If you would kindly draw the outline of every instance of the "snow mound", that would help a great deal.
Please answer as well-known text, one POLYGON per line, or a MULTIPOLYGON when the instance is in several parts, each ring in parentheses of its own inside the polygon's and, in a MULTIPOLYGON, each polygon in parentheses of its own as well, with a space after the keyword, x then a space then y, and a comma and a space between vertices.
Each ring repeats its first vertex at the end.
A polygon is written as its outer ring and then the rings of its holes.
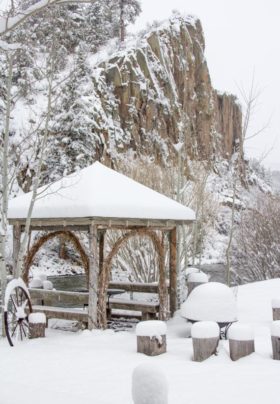
POLYGON ((193 325, 191 329, 191 334, 192 338, 211 338, 218 337, 220 334, 220 329, 217 323, 212 321, 201 321, 194 324, 193 325))
POLYGON ((185 271, 185 273, 187 277, 191 274, 194 273, 198 273, 200 270, 198 268, 192 267, 187 267, 185 271))
POLYGON ((46 323, 46 315, 43 313, 30 313, 28 317, 29 322, 33 324, 46 323))
POLYGON ((39 278, 33 278, 29 283, 29 287, 32 288, 42 288, 43 286, 43 281, 39 278))
POLYGON ((280 320, 276 321, 273 321, 273 322, 271 326, 271 336, 280 337, 280 320))
POLYGON ((200 285, 195 288, 181 307, 181 315, 185 318, 190 320, 199 321, 233 322, 237 320, 237 307, 235 299, 231 289, 222 283, 215 282, 211 282, 200 285))
POLYGON ((255 340, 254 339, 254 335, 253 328, 250 326, 245 324, 235 323, 230 326, 228 333, 228 338, 232 340, 243 341, 255 340))
POLYGON ((163 321, 155 320, 150 320, 148 321, 143 321, 138 323, 136 327, 136 335, 139 336, 147 336, 152 338, 153 336, 157 336, 166 335, 167 328, 165 323, 163 321))
POLYGON ((187 277, 188 282, 201 283, 207 283, 208 281, 208 277, 205 273, 201 272, 197 272, 196 274, 195 272, 190 274, 189 273, 188 279, 187 277))
POLYGON ((43 289, 48 290, 52 290, 53 288, 53 284, 52 282, 48 280, 44 280, 43 283, 43 289))
POLYGON ((145 364, 143 364, 136 367, 133 372, 132 379, 132 395, 134 404, 168 404, 168 385, 166 377, 163 372, 155 367, 145 364))

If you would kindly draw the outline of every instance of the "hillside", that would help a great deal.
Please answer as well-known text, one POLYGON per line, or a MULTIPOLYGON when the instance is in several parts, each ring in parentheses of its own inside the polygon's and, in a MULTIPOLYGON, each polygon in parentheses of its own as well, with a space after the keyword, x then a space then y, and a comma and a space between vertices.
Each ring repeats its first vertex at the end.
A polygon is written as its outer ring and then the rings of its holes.
MULTIPOLYGON (((33 81, 30 86, 25 82, 23 89, 22 71, 17 74, 15 90, 22 94, 13 111, 12 131, 14 140, 13 151, 19 161, 20 171, 18 178, 21 187, 27 192, 31 184, 32 166, 30 153, 22 150, 19 145, 38 124, 37 136, 42 130, 40 122, 46 114, 48 87, 48 79, 45 74, 44 58, 54 58, 55 67, 52 73, 54 85, 51 113, 52 117, 48 127, 49 137, 47 155, 44 166, 45 181, 56 179, 64 173, 68 173, 84 167, 97 160, 114 166, 117 161, 136 157, 149 160, 162 166, 172 166, 177 155, 173 145, 184 143, 183 154, 186 167, 188 159, 205 160, 211 164, 221 158, 229 159, 232 155, 241 133, 241 110, 235 97, 227 94, 219 94, 212 88, 210 76, 204 54, 204 39, 200 21, 194 17, 175 15, 168 21, 144 34, 128 39, 121 47, 115 39, 97 53, 81 50, 87 45, 86 41, 80 44, 75 53, 61 54, 50 55, 45 48, 43 56, 37 32, 33 34, 37 40, 32 42, 32 47, 20 62, 26 64, 24 71, 33 81)), ((27 140, 31 148, 36 140, 32 133, 33 140, 27 140)))
MULTIPOLYGON (((233 199, 233 188, 236 188, 234 211, 234 226, 239 226, 241 213, 251 208, 259 192, 264 195, 271 193, 271 181, 259 165, 243 161, 245 177, 236 179, 234 164, 241 134, 242 118, 241 108, 235 96, 219 93, 213 88, 204 54, 205 43, 200 21, 195 17, 178 15, 133 37, 128 37, 122 45, 115 38, 100 46, 98 52, 91 44, 91 33, 82 36, 82 23, 78 26, 77 10, 67 17, 72 21, 71 32, 60 27, 52 39, 54 48, 50 47, 50 31, 47 22, 39 19, 41 32, 33 25, 29 36, 25 26, 16 34, 17 41, 22 36, 26 42, 15 63, 12 89, 12 93, 18 95, 11 114, 11 160, 17 175, 13 188, 14 194, 29 191, 41 148, 42 134, 47 130, 48 136, 43 156, 43 170, 41 182, 46 183, 56 180, 62 176, 85 167, 98 160, 169 196, 194 209, 197 215, 196 226, 184 230, 180 238, 183 250, 181 258, 182 272, 186 265, 220 264, 223 271, 231 222, 233 199)), ((128 245, 114 265, 126 277, 133 279, 139 267, 139 255, 151 270, 153 282, 157 275, 157 258, 147 240, 140 246, 139 241, 128 245)), ((80 272, 79 259, 70 248, 68 252, 68 262, 57 258, 58 247, 55 243, 38 254, 35 265, 49 273, 80 272)), ((240 245, 236 248, 239 267, 244 268, 244 261, 240 260, 240 245)), ((241 240, 237 231, 236 240, 241 240)))

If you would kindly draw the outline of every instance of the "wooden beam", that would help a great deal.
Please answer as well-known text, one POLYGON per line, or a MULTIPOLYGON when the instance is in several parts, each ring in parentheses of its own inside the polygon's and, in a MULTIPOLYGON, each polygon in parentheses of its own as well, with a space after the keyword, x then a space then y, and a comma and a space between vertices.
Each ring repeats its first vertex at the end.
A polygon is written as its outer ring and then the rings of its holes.
POLYGON ((177 269, 176 271, 177 263, 177 250, 176 246, 177 240, 177 235, 176 226, 171 232, 170 230, 170 235, 169 239, 170 247, 169 267, 170 289, 170 311, 172 317, 174 313, 177 309, 177 269))
POLYGON ((92 223, 89 227, 89 285, 89 289, 88 312, 88 325, 89 331, 97 327, 97 292, 98 284, 99 262, 98 237, 97 230, 97 226, 92 223))
POLYGON ((106 230, 100 230, 102 231, 98 231, 99 245, 99 273, 101 272, 103 268, 104 258, 104 252, 105 238, 106 230))
POLYGON ((18 277, 18 274, 16 274, 17 261, 20 248, 21 236, 21 226, 19 223, 15 223, 13 227, 13 275, 14 277, 18 277))
MULTIPOLYGON (((31 226, 35 229, 45 228, 50 227, 64 227, 62 228, 80 226, 82 227, 91 225, 92 221, 98 226, 106 229, 109 228, 118 228, 127 229, 131 227, 145 227, 162 229, 163 228, 170 229, 177 225, 182 224, 188 224, 194 222, 191 220, 178 221, 174 220, 148 219, 130 218, 122 218, 86 217, 84 218, 35 218, 31 219, 31 226)), ((16 219, 9 219, 9 224, 14 225, 15 223, 19 223, 23 226, 25 226, 25 218, 18 218, 16 219)))
POLYGON ((88 304, 89 296, 89 292, 78 292, 66 291, 48 290, 32 288, 29 288, 29 294, 30 292, 31 299, 35 299, 35 301, 44 301, 44 305, 54 306, 59 303, 60 304, 70 304, 74 306, 72 307, 79 306, 83 306, 88 304))

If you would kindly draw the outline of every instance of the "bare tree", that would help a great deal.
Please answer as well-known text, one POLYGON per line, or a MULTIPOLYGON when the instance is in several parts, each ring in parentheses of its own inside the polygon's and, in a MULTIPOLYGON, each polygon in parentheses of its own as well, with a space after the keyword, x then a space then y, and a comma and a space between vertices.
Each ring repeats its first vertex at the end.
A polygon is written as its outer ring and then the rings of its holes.
POLYGON ((29 18, 34 15, 44 10, 49 7, 56 5, 60 5, 72 3, 93 3, 97 0, 39 0, 28 7, 24 10, 15 7, 15 3, 12 1, 9 8, 0 18, 0 38, 9 32, 14 30, 17 26, 21 24, 29 18))
POLYGON ((249 206, 241 212, 240 223, 234 238, 234 261, 238 277, 246 281, 259 281, 279 277, 280 275, 280 203, 279 196, 275 196, 259 192, 256 196, 253 205, 249 206))

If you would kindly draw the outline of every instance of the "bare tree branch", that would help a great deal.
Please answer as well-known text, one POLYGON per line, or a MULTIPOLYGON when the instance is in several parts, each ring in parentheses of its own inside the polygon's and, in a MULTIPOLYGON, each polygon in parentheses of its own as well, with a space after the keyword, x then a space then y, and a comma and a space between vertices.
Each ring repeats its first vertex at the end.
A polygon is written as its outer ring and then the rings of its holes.
POLYGON ((56 5, 60 5, 72 3, 93 3, 97 0, 39 0, 38 2, 32 5, 25 10, 19 12, 15 16, 14 13, 9 13, 5 16, 0 17, 0 37, 13 30, 22 23, 30 17, 47 8, 56 5))

